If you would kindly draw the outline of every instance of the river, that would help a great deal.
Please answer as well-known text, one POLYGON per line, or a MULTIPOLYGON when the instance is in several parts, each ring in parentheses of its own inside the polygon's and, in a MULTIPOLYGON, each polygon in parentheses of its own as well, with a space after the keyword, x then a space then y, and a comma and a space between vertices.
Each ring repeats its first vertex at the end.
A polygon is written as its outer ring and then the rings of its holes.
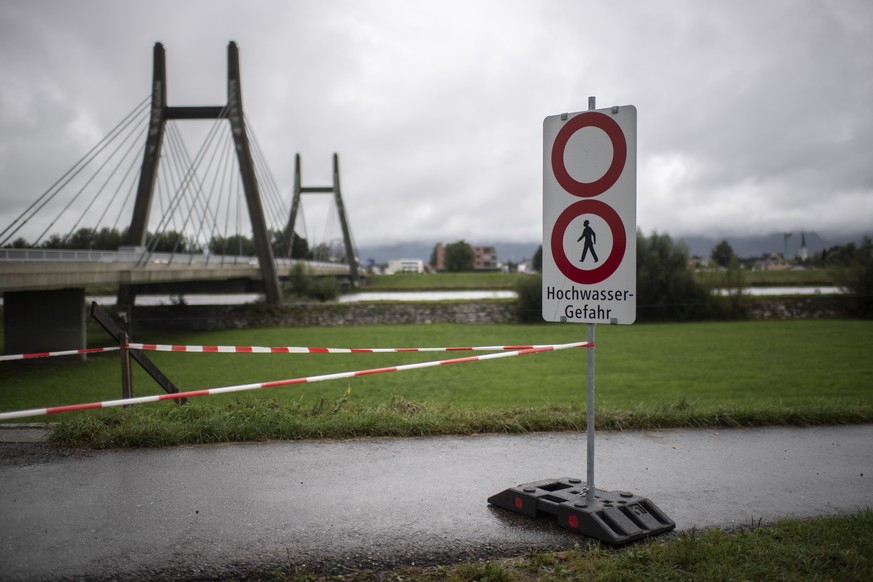
MULTIPOLYGON (((385 301, 426 301, 512 299, 518 295, 513 290, 465 290, 463 291, 399 291, 395 292, 385 291, 367 291, 342 295, 338 298, 337 303, 347 303, 385 301)), ((237 305, 255 303, 263 300, 263 295, 255 293, 246 294, 185 294, 181 299, 186 305, 237 305)), ((745 293, 754 296, 764 296, 838 294, 842 292, 838 286, 808 286, 806 287, 751 287, 745 289, 745 293)), ((136 304, 144 306, 171 305, 180 301, 179 296, 159 295, 137 295, 136 304)), ((87 296, 87 302, 96 301, 102 305, 115 304, 115 296, 87 296)), ((720 290, 720 294, 726 294, 725 290, 720 290)))

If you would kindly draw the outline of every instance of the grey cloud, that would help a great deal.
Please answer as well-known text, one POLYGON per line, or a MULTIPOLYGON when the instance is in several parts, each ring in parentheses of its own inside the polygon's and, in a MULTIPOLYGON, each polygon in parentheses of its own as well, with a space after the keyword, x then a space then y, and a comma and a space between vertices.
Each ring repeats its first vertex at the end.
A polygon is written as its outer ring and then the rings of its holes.
POLYGON ((148 93, 153 42, 167 46, 169 97, 173 104, 220 104, 225 95, 225 50, 229 39, 240 44, 246 113, 283 194, 290 196, 294 153, 303 154, 305 183, 330 183, 330 154, 340 153, 343 185, 358 243, 406 240, 538 240, 541 230, 542 119, 548 115, 587 108, 587 96, 596 94, 599 106, 634 104, 639 110, 638 222, 645 232, 656 229, 676 235, 756 229, 763 231, 824 228, 869 230, 873 192, 871 103, 873 99, 873 5, 863 0, 832 1, 716 2, 684 0, 661 2, 401 2, 397 1, 300 3, 158 2, 139 4, 87 0, 79 2, 4 3, 0 8, 0 59, 8 81, 0 91, 1 223, 54 180, 148 93))

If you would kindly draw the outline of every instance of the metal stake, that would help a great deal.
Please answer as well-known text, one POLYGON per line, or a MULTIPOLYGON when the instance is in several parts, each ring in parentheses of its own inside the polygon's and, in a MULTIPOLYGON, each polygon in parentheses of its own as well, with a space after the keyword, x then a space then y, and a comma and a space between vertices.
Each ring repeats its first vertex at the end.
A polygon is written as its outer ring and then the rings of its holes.
POLYGON ((128 399, 133 397, 132 375, 130 359, 131 354, 128 348, 129 344, 129 335, 125 332, 121 332, 119 342, 121 349, 121 372, 122 394, 122 399, 128 399))

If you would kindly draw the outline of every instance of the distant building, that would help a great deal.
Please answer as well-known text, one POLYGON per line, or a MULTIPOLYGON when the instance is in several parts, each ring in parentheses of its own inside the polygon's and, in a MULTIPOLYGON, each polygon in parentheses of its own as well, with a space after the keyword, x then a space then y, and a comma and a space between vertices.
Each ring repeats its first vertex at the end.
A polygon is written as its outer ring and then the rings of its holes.
MULTIPOLYGON (((501 269, 498 262, 496 248, 493 246, 471 246, 474 254, 473 267, 475 271, 493 271, 501 269)), ((438 243, 435 248, 435 264, 432 266, 435 271, 445 271, 445 247, 442 243, 438 243)))
POLYGON ((770 252, 763 255, 754 262, 753 270, 766 271, 771 271, 788 270, 791 266, 782 253, 770 252))
POLYGON ((473 246, 474 256, 474 270, 497 270, 499 266, 497 259, 497 255, 495 247, 491 246, 473 246))
POLYGON ((445 248, 442 243, 438 243, 435 248, 435 262, 432 266, 435 271, 445 271, 445 248))
POLYGON ((424 264, 422 260, 414 259, 398 259, 394 260, 390 260, 384 274, 393 274, 401 272, 420 273, 424 273, 424 264))
POLYGON ((693 270, 697 269, 701 269, 709 267, 709 259, 695 255, 690 257, 688 261, 688 265, 689 269, 693 270))

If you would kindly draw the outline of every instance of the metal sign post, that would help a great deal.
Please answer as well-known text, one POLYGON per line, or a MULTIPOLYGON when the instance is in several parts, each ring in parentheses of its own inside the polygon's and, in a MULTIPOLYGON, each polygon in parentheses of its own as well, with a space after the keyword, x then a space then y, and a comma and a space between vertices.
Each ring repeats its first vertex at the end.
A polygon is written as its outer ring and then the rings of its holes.
POLYGON ((543 159, 543 318, 547 321, 588 324, 587 382, 587 484, 576 478, 547 479, 510 488, 488 498, 490 504, 531 517, 550 516, 561 526, 612 544, 621 544, 674 529, 676 524, 648 499, 629 492, 595 489, 595 327, 597 323, 632 324, 636 315, 636 110, 633 106, 595 110, 595 97, 589 97, 589 111, 548 117, 544 120, 543 159))
POLYGON ((587 349, 587 400, 586 415, 587 451, 587 478, 586 499, 589 504, 593 504, 595 500, 594 494, 595 488, 594 480, 595 432, 594 407, 595 397, 595 324, 592 323, 588 325, 588 341, 590 345, 587 349))
MULTIPOLYGON (((595 400, 595 323, 588 323, 588 329, 587 340, 589 344, 587 351, 587 381, 586 422, 587 446, 587 461, 586 474, 587 478, 586 499, 589 505, 593 505, 595 500, 594 468, 595 464, 595 416, 594 412, 595 400)), ((590 95, 588 103, 589 112, 596 109, 596 97, 590 95)))

